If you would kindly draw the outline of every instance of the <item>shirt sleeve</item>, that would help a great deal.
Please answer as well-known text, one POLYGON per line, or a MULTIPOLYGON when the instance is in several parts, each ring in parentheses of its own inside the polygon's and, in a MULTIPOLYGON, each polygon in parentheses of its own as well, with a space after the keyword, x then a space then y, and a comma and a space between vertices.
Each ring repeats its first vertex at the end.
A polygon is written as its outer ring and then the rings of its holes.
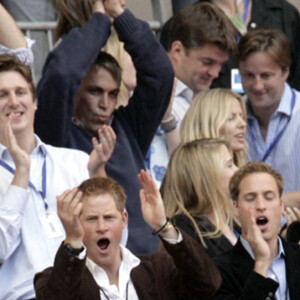
POLYGON ((0 45, 0 54, 10 54, 15 56, 24 64, 32 67, 34 62, 34 58, 33 54, 32 47, 35 43, 35 40, 33 40, 27 37, 25 37, 27 44, 27 48, 22 48, 12 49, 8 48, 1 44, 0 45))
POLYGON ((23 212, 25 209, 29 196, 29 192, 22 188, 15 186, 11 185, 7 192, 3 195, 0 195, 0 262, 4 262, 16 248, 20 242, 20 235, 22 223, 23 212))

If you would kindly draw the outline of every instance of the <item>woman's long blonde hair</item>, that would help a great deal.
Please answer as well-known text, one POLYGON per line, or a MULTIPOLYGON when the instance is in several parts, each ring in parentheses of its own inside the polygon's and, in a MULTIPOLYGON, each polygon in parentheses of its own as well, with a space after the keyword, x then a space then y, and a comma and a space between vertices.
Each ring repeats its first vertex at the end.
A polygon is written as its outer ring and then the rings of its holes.
POLYGON ((172 154, 166 173, 161 191, 165 203, 166 213, 168 217, 172 217, 178 214, 184 214, 191 220, 202 243, 204 246, 203 236, 214 238, 221 235, 222 226, 227 225, 232 229, 233 217, 232 203, 221 188, 221 173, 222 161, 221 148, 225 147, 229 149, 227 142, 219 139, 201 139, 186 143, 179 146, 172 154), (201 233, 193 217, 212 216, 215 229, 213 232, 201 233))
MULTIPOLYGON (((241 96, 227 89, 221 89, 217 88, 201 92, 194 100, 186 114, 182 122, 180 130, 180 138, 182 143, 205 138, 220 138, 225 139, 225 136, 220 135, 220 129, 226 122, 230 115, 231 105, 233 100, 237 100, 240 104, 245 119, 246 117, 246 111, 245 104, 241 96)), ((239 167, 245 164, 246 160, 246 149, 234 153, 234 162, 239 167)))

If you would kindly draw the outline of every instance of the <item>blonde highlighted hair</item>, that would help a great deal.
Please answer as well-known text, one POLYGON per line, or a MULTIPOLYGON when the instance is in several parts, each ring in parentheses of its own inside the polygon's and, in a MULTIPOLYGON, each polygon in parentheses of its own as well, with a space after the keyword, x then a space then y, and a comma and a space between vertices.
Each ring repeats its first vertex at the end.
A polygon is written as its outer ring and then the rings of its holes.
POLYGON ((221 147, 229 147, 226 141, 218 139, 204 139, 196 140, 180 145, 173 153, 170 160, 164 180, 162 188, 162 195, 165 203, 166 213, 169 218, 179 214, 183 214, 187 216, 193 224, 201 242, 205 247, 204 237, 215 238, 221 235, 221 229, 225 224, 232 228, 233 221, 232 202, 226 197, 226 193, 221 189, 221 172, 222 162, 221 147), (203 216, 211 216, 215 227, 214 232, 201 233, 193 217, 200 217, 203 216))
MULTIPOLYGON (((245 119, 246 117, 246 108, 242 97, 228 89, 223 89, 217 88, 205 91, 204 91, 197 95, 186 114, 182 122, 180 129, 180 138, 182 143, 189 142, 197 139, 210 138, 217 138, 226 139, 221 133, 221 129, 228 119, 230 115, 232 101, 237 100, 240 104, 245 119)), ((246 160, 246 149, 233 154, 235 164, 239 167, 245 164, 246 160)))

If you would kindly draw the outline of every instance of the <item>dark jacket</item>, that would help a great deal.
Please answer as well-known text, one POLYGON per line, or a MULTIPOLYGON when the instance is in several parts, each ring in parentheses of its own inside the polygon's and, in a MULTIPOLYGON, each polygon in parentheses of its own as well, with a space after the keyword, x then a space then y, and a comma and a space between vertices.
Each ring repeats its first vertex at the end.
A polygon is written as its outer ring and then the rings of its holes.
MULTIPOLYGON (((239 239, 237 244, 231 250, 215 259, 222 276, 222 285, 218 292, 212 300, 254 300, 274 300, 275 293, 278 287, 278 283, 272 279, 266 278, 253 271, 254 265, 254 261, 242 245, 239 239)), ((291 300, 296 300, 300 299, 300 246, 296 244, 283 243, 285 254, 286 273, 287 283, 291 300)))
MULTIPOLYGON (((178 299, 187 300, 199 300, 210 299, 214 295, 221 283, 221 279, 218 271, 214 263, 206 254, 201 245, 188 236, 183 233, 183 241, 174 245, 163 242, 164 246, 167 251, 162 251, 155 254, 142 257, 140 264, 131 271, 131 279, 140 300, 174 300, 178 299)), ((49 268, 36 275, 34 282, 37 299, 44 300, 75 300, 100 300, 100 295, 99 289, 92 275, 85 265, 85 260, 80 260, 70 254, 61 246, 55 258, 54 268, 49 268)))

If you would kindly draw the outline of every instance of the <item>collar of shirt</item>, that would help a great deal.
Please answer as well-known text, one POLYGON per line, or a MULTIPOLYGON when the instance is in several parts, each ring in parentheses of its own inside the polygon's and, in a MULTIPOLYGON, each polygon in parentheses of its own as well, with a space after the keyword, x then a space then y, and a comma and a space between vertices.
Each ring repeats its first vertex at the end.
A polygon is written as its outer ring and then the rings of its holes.
MULTIPOLYGON (((120 245, 121 248, 122 260, 119 270, 119 289, 114 285, 110 285, 108 277, 105 271, 91 260, 87 257, 86 265, 89 270, 90 271, 99 287, 103 290, 109 299, 126 299, 126 292, 127 284, 129 285, 130 293, 134 292, 136 299, 138 299, 131 280, 130 277, 131 270, 140 264, 140 259, 133 254, 126 248, 124 246, 120 245)), ((132 296, 127 299, 134 299, 132 296)))
MULTIPOLYGON (((285 83, 284 91, 280 102, 278 107, 274 113, 273 116, 277 114, 281 114, 285 115, 289 117, 292 115, 291 107, 292 97, 292 90, 288 83, 285 83)), ((254 115, 253 114, 250 104, 250 102, 247 97, 246 100, 247 114, 247 118, 248 120, 252 120, 256 119, 254 115)))
MULTIPOLYGON (((35 135, 36 146, 34 150, 32 151, 31 155, 40 154, 44 157, 47 155, 47 150, 44 143, 43 143, 37 135, 35 135)), ((0 145, 0 158, 3 160, 8 161, 12 160, 8 150, 7 147, 1 144, 0 145)))
MULTIPOLYGON (((250 245, 242 236, 240 236, 240 240, 243 246, 248 253, 252 258, 254 261, 255 259, 255 257, 250 245)), ((273 261, 275 261, 285 255, 285 254, 281 239, 278 236, 278 239, 279 251, 277 256, 275 260, 273 261)))
POLYGON ((175 95, 175 97, 183 97, 187 102, 192 103, 193 101, 193 96, 194 94, 192 90, 185 84, 180 80, 177 78, 176 77, 177 81, 175 95))

